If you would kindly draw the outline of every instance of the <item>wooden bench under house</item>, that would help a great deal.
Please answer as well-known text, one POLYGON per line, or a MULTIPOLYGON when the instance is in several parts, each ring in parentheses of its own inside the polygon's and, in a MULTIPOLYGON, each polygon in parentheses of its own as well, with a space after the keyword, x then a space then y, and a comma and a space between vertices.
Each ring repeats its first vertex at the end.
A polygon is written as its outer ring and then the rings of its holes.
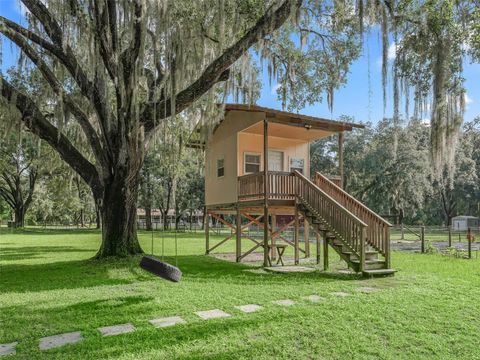
POLYGON ((343 177, 343 132, 364 126, 356 124, 335 121, 270 109, 253 105, 226 104, 223 118, 216 126, 212 134, 199 143, 205 150, 205 167, 206 254, 210 254, 228 242, 235 241, 236 262, 240 262, 251 253, 263 249, 263 264, 268 267, 270 257, 275 257, 275 242, 281 242, 293 247, 295 264, 299 263, 300 253, 306 257, 310 257, 309 227, 316 233, 317 262, 320 262, 320 238, 323 238, 324 268, 328 268, 328 248, 333 248, 352 270, 367 275, 385 275, 395 272, 391 268, 390 243, 390 223, 382 218, 342 189, 343 177), (338 134, 339 177, 332 179, 317 172, 310 179, 310 142, 330 136, 338 134), (210 216, 232 229, 232 233, 220 242, 212 245, 209 230, 210 216), (264 232, 261 239, 249 236, 246 229, 254 223, 264 232), (293 225, 293 239, 287 239, 281 234, 287 227, 293 225), (304 223, 305 240, 301 245, 299 227, 300 222, 304 223), (288 223, 278 227, 277 220, 279 216, 289 219, 288 223), (245 248, 246 240, 249 246, 245 248))

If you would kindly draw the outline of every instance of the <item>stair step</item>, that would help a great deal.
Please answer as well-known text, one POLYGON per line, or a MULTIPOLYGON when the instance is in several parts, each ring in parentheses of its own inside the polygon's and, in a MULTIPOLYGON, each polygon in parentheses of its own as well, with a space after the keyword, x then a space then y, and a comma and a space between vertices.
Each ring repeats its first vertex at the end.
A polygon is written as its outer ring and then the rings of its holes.
MULTIPOLYGON (((376 251, 365 251, 365 256, 366 260, 378 260, 378 252, 376 251)), ((359 259, 358 255, 357 255, 352 252, 348 251, 342 251, 342 253, 348 256, 349 256, 350 260, 357 260, 359 259)))
POLYGON ((397 271, 394 269, 375 269, 373 270, 365 270, 363 271, 363 275, 368 276, 381 276, 392 275, 397 271))
MULTIPOLYGON (((385 262, 384 260, 380 260, 376 259, 378 260, 365 260, 365 270, 369 270, 384 269, 385 267, 385 262)), ((360 266, 360 264, 359 260, 353 260, 355 259, 349 260, 353 263, 351 264, 357 264, 355 265, 360 266)))

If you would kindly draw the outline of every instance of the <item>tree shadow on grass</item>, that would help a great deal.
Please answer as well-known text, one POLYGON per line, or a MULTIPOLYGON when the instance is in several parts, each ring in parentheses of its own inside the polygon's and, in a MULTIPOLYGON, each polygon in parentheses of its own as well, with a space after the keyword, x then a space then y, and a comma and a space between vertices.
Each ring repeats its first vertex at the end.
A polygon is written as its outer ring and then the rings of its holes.
POLYGON ((38 228, 33 228, 25 227, 27 228, 10 229, 4 228, 0 228, 0 235, 47 235, 79 235, 86 234, 84 235, 93 234, 101 234, 101 230, 97 229, 81 228, 46 228, 36 227, 38 228))
POLYGON ((17 260, 25 260, 33 258, 42 258, 44 253, 74 253, 87 252, 94 253, 96 249, 82 249, 77 247, 71 246, 25 246, 21 247, 17 246, 15 247, 6 247, 0 248, 0 261, 4 260, 8 261, 17 260))
MULTIPOLYGON (((92 259, 27 265, 21 264, 10 264, 2 265, 2 275, 0 279, 0 292, 4 293, 13 292, 32 292, 48 290, 84 288, 106 285, 118 285, 153 280, 166 281, 139 268, 140 256, 126 258, 113 258, 101 260, 92 259)), ((358 275, 329 273, 319 271, 310 273, 287 273, 283 274, 273 273, 257 274, 244 271, 253 267, 242 264, 237 264, 199 255, 197 256, 178 256, 178 265, 183 273, 183 281, 208 282, 254 283, 258 284, 291 283, 298 281, 318 281, 322 282, 343 280, 348 281, 360 279, 358 275)), ((175 259, 171 257, 166 257, 165 261, 175 265, 175 259)))
POLYGON ((92 259, 49 263, 41 264, 7 264, 1 266, 0 289, 0 293, 17 292, 32 292, 61 289, 69 289, 84 288, 107 285, 114 285, 129 284, 138 281, 151 280, 151 277, 145 272, 139 268, 137 260, 127 259, 117 259, 117 261, 110 259, 104 261, 100 261, 92 259), (115 270, 121 270, 121 274, 115 277, 115 270))

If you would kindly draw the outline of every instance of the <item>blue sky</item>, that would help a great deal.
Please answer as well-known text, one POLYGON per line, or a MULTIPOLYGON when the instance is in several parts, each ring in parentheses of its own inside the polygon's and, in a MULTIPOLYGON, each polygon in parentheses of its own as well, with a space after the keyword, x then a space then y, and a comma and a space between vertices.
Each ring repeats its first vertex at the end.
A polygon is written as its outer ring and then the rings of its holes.
MULTIPOLYGON (((388 98, 385 114, 383 108, 383 99, 381 81, 381 45, 379 35, 373 30, 367 38, 370 51, 369 57, 365 46, 363 55, 352 64, 346 85, 335 92, 334 108, 332 114, 328 109, 326 102, 314 104, 298 111, 303 114, 327 118, 336 119, 341 115, 349 115, 354 117, 356 121, 371 121, 375 123, 385 116, 389 118, 392 114, 392 102, 391 85, 388 86, 388 98), (368 83, 368 70, 370 66, 370 90, 368 83)), ((480 115, 480 88, 479 84, 480 74, 480 65, 466 63, 464 67, 467 106, 464 119, 468 121, 480 115)), ((277 100, 275 90, 277 84, 273 81, 270 87, 267 72, 263 71, 261 75, 261 79, 263 86, 258 104, 262 106, 281 109, 281 102, 277 100)), ((21 13, 17 0, 0 0, 0 15, 15 21, 22 21, 21 13)), ((17 55, 16 48, 3 38, 2 45, 2 51, 3 57, 1 66, 3 70, 16 63, 17 55)))

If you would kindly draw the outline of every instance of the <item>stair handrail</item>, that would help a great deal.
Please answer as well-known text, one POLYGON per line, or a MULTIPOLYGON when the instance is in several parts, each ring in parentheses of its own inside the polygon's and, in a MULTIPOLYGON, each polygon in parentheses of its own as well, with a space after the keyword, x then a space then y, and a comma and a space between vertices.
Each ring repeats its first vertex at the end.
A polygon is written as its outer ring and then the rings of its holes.
POLYGON ((351 212, 298 171, 293 171, 297 181, 297 198, 313 209, 326 222, 330 229, 342 242, 346 246, 359 258, 359 271, 363 272, 365 268, 365 245, 367 224, 351 212))
POLYGON ((382 222, 387 226, 392 227, 393 225, 375 212, 366 206, 361 202, 333 182, 325 176, 319 172, 315 172, 315 176, 320 178, 325 181, 330 185, 340 192, 342 195, 346 197, 367 212, 374 216, 378 221, 382 222))
MULTIPOLYGON (((348 209, 353 212, 363 220, 369 224, 366 239, 367 243, 371 245, 385 257, 387 267, 390 267, 390 228, 392 224, 383 218, 331 181, 327 177, 316 171, 315 178, 315 182, 318 187, 322 183, 329 187, 331 191, 342 198, 337 200, 348 209), (354 211, 356 207, 358 211, 354 211)), ((324 189, 327 193, 328 189, 324 189)), ((335 198, 334 195, 331 197, 335 198)))
POLYGON ((302 174, 296 170, 294 172, 295 175, 308 183, 309 183, 309 185, 313 187, 325 197, 342 211, 355 220, 358 224, 359 225, 366 227, 368 227, 368 224, 367 224, 361 219, 350 211, 344 206, 323 190, 320 188, 313 182, 302 174))

